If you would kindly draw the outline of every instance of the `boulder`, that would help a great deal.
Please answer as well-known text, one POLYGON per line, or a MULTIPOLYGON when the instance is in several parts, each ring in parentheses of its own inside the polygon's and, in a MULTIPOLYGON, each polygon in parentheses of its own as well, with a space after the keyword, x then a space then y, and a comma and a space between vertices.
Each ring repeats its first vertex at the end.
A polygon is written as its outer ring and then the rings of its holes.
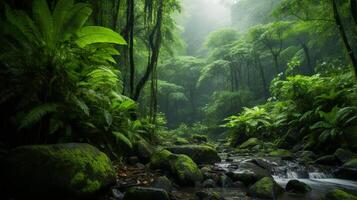
POLYGON ((290 151, 283 149, 276 149, 278 150, 271 151, 269 154, 269 156, 277 157, 281 157, 284 160, 289 160, 293 159, 294 156, 293 155, 290 151))
POLYGON ((64 196, 72 196, 85 197, 93 194, 102 188, 110 185, 115 182, 115 172, 110 160, 105 154, 89 144, 79 143, 69 143, 65 144, 43 145, 35 145, 18 147, 12 150, 2 159, 1 163, 2 169, 0 173, 7 191, 16 194, 20 194, 27 197, 32 196, 45 196, 49 195, 64 196))
POLYGON ((156 188, 144 187, 133 187, 126 191, 124 196, 124 200, 170 200, 168 193, 165 190, 156 188))
POLYGON ((198 200, 224 200, 224 199, 219 193, 215 192, 201 191, 199 191, 195 193, 198 198, 198 200))
POLYGON ((277 196, 283 193, 284 191, 284 189, 275 182, 273 178, 265 177, 258 181, 253 185, 249 188, 249 190, 248 194, 251 196, 260 198, 271 199, 277 199, 277 196))
POLYGON ((336 170, 334 171, 334 175, 337 177, 345 179, 356 180, 357 180, 357 159, 355 158, 347 162, 336 170))
POLYGON ((306 193, 311 191, 311 187, 304 183, 297 180, 290 180, 287 184, 285 189, 287 192, 296 193, 306 193))
POLYGON ((212 179, 208 179, 206 180, 202 183, 202 187, 205 188, 215 188, 216 186, 216 184, 214 180, 212 179))
POLYGON ((200 170, 194 161, 189 157, 187 155, 179 154, 180 155, 176 155, 172 156, 175 157, 170 161, 171 171, 175 176, 177 179, 179 184, 183 186, 191 186, 195 184, 196 182, 200 182, 203 178, 202 174, 200 170))
POLYGON ((248 186, 265 177, 271 177, 271 176, 268 170, 264 169, 261 167, 253 163, 249 162, 244 162, 239 165, 239 170, 238 170, 233 173, 227 173, 228 176, 234 181, 239 181, 243 182, 246 186, 248 186))
POLYGON ((219 162, 220 162, 220 158, 218 155, 217 151, 213 148, 209 146, 205 145, 181 145, 183 146, 179 146, 167 147, 166 149, 171 152, 177 154, 184 154, 188 156, 198 164, 213 164, 219 162))
POLYGON ((335 151, 334 156, 342 163, 344 163, 350 160, 355 157, 354 153, 350 151, 345 149, 340 148, 335 151))
POLYGON ((170 156, 172 156, 172 154, 170 151, 166 150, 157 150, 156 152, 155 150, 150 159, 150 167, 155 168, 153 169, 158 169, 169 170, 170 168, 170 156))
POLYGON ((351 194, 339 189, 335 189, 327 193, 323 199, 324 200, 357 200, 357 196, 351 194))
POLYGON ((224 188, 231 187, 233 184, 233 182, 231 178, 224 174, 223 174, 218 177, 218 181, 217 182, 220 187, 224 188))
POLYGON ((170 192, 174 189, 173 188, 171 181, 165 176, 161 176, 159 177, 151 184, 153 188, 163 189, 164 190, 168 192, 170 192))
POLYGON ((341 162, 333 155, 326 155, 321 157, 320 157, 317 159, 315 161, 316 164, 327 165, 337 165, 341 162))
POLYGON ((202 143, 206 143, 208 140, 207 136, 203 135, 193 134, 191 138, 193 143, 201 144, 202 143))
POLYGON ((251 138, 249 139, 243 143, 238 147, 241 149, 248 149, 253 147, 262 143, 259 139, 255 138, 251 138))
POLYGON ((177 137, 174 142, 175 145, 188 145, 189 143, 190 142, 186 139, 185 138, 177 137))

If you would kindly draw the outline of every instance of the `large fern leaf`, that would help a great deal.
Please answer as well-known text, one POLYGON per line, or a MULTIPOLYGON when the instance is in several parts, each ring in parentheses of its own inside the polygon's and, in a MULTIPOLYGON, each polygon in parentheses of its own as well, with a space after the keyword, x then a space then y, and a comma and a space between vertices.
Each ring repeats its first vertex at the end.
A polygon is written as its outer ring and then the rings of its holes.
POLYGON ((56 40, 57 40, 61 39, 59 37, 64 35, 63 32, 64 26, 68 19, 68 17, 70 13, 73 6, 74 2, 73 0, 60 0, 56 5, 56 6, 53 12, 54 33, 55 36, 54 36, 56 40))
POLYGON ((121 45, 125 45, 127 43, 126 42, 122 36, 116 32, 108 28, 97 26, 87 26, 82 28, 77 32, 78 40, 77 38, 76 42, 79 46, 83 48, 87 45, 97 43, 112 43, 121 45))
POLYGON ((31 110, 22 118, 20 122, 19 129, 21 129, 29 127, 39 122, 46 114, 56 112, 58 107, 58 104, 52 103, 48 103, 40 105, 36 107, 35 107, 31 110))
POLYGON ((35 0, 33 3, 33 12, 34 20, 41 32, 45 42, 48 47, 53 47, 54 37, 53 33, 54 31, 53 17, 46 1, 47 0, 35 0))

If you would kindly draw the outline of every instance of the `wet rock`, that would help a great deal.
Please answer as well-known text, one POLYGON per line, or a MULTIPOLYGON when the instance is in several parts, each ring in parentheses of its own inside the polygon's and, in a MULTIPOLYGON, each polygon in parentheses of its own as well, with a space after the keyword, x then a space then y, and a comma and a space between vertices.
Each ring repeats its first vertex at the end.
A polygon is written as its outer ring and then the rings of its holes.
POLYGON ((159 177, 151 184, 153 188, 163 189, 164 190, 168 192, 170 192, 174 189, 173 188, 171 181, 165 176, 160 176, 162 177, 159 177))
POLYGON ((269 171, 271 171, 272 167, 276 166, 276 164, 274 163, 272 163, 267 160, 259 158, 255 158, 257 159, 251 159, 244 161, 246 162, 250 162, 257 165, 258 166, 269 171))
POLYGON ((170 161, 171 171, 175 176, 177 179, 179 184, 183 186, 189 186, 193 185, 197 182, 201 181, 203 177, 201 172, 197 165, 196 164, 191 158, 186 155, 181 154, 179 155, 175 155, 175 158, 170 161))
POLYGON ((124 200, 170 200, 168 193, 165 190, 161 189, 146 187, 132 187, 126 192, 124 196, 124 200))
POLYGON ((72 195, 81 197, 91 195, 104 187, 106 187, 115 182, 115 171, 109 158, 103 153, 96 148, 88 144, 80 143, 68 143, 66 144, 44 145, 35 145, 18 147, 10 151, 1 161, 1 176, 7 191, 22 195, 26 195, 26 197, 35 196, 37 197, 51 195, 63 196, 72 195))
POLYGON ((223 174, 221 175, 220 175, 217 182, 219 186, 224 188, 227 187, 231 187, 233 183, 233 182, 231 178, 224 174, 223 174))
POLYGON ((114 199, 118 200, 122 200, 124 198, 124 194, 122 192, 115 188, 114 187, 111 191, 111 194, 114 199))
POLYGON ((213 148, 209 146, 205 145, 184 145, 180 146, 176 146, 170 147, 165 148, 175 154, 184 154, 188 156, 194 160, 197 164, 213 164, 219 162, 220 162, 220 158, 218 155, 217 151, 213 148))
POLYGON ((276 199, 278 195, 282 194, 284 191, 284 189, 275 182, 274 179, 267 177, 265 177, 261 179, 249 188, 249 190, 248 194, 251 196, 261 198, 272 199, 276 199))
POLYGON ((351 152, 351 151, 340 148, 336 150, 334 154, 334 155, 340 162, 344 163, 352 159, 354 156, 353 152, 351 152))
POLYGON ((354 180, 357 180, 357 159, 355 158, 356 159, 351 159, 351 160, 347 162, 336 170, 334 171, 334 175, 339 178, 354 180))
POLYGON ((253 147, 262 143, 259 139, 255 138, 251 138, 249 139, 243 143, 238 147, 241 149, 248 149, 253 147))
POLYGON ((262 178, 267 177, 271 177, 271 176, 268 170, 264 169, 253 163, 249 162, 244 162, 240 164, 239 169, 233 173, 227 173, 228 176, 234 181, 239 181, 243 182, 246 186, 248 186, 254 183, 262 178))
POLYGON ((208 179, 206 180, 202 183, 202 187, 205 188, 213 188, 217 187, 216 182, 212 179, 208 179))
POLYGON ((219 193, 213 192, 203 191, 199 191, 194 194, 198 197, 199 200, 224 200, 224 199, 219 193))
POLYGON ((351 194, 339 189, 334 189, 336 190, 333 190, 327 193, 323 199, 324 200, 357 200, 357 196, 351 194))
POLYGON ((234 188, 245 188, 245 184, 244 183, 240 181, 237 181, 233 183, 231 187, 234 188))
POLYGON ((269 153, 269 156, 277 157, 281 157, 284 160, 290 160, 294 158, 293 154, 289 151, 284 149, 279 149, 275 150, 269 153))
POLYGON ((298 193, 306 193, 311 191, 311 187, 306 184, 297 180, 290 180, 287 184, 285 189, 287 192, 298 193))
POLYGON ((191 138, 193 143, 195 143, 199 144, 207 142, 208 140, 207 136, 203 135, 193 134, 191 138))
POLYGON ((320 157, 316 160, 315 161, 316 164, 327 165, 337 165, 341 162, 333 155, 328 155, 320 157))

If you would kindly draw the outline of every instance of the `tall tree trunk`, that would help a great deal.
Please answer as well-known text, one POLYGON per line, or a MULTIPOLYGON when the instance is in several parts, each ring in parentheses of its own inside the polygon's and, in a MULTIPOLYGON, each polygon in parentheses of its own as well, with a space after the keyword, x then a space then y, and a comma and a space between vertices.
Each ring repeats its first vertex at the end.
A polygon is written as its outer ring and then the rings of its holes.
POLYGON ((260 72, 260 74, 262 82, 264 94, 265 97, 269 96, 268 95, 267 82, 266 84, 265 74, 263 68, 261 64, 260 58, 258 56, 257 61, 257 65, 260 72))
POLYGON ((280 72, 279 64, 278 59, 278 55, 272 52, 273 59, 274 65, 276 72, 276 74, 279 74, 280 72))
POLYGON ((160 0, 160 3, 156 18, 156 23, 149 37, 149 43, 151 51, 151 57, 145 72, 143 76, 138 83, 133 94, 132 99, 136 101, 139 97, 142 90, 149 78, 154 68, 157 64, 158 59, 160 50, 161 42, 161 31, 163 12, 163 0, 160 0))
POLYGON ((311 75, 312 74, 314 73, 314 69, 311 62, 311 57, 309 51, 309 49, 306 44, 300 41, 300 43, 302 47, 305 54, 305 56, 307 61, 307 65, 309 69, 311 75))
POLYGON ((355 75, 356 77, 357 75, 357 61, 352 49, 352 48, 348 41, 347 35, 343 26, 342 21, 337 8, 337 4, 335 0, 331 0, 332 2, 333 11, 334 15, 335 22, 339 31, 343 42, 349 56, 352 63, 355 75))
POLYGON ((135 8, 135 0, 128 0, 128 5, 127 5, 129 8, 128 19, 127 24, 128 22, 129 40, 129 63, 130 67, 129 74, 130 78, 129 79, 129 92, 131 96, 132 96, 134 92, 135 72, 134 52, 134 32, 135 8))
POLYGON ((350 8, 352 16, 356 25, 357 25, 357 0, 350 0, 350 8))

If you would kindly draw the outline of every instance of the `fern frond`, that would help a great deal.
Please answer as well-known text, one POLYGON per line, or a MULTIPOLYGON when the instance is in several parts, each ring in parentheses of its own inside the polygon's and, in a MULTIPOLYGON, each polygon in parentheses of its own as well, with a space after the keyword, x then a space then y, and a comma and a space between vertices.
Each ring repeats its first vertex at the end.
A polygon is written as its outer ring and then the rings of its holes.
POLYGON ((31 110, 22 118, 20 122, 19 129, 27 128, 28 127, 32 126, 37 123, 47 114, 52 113, 57 111, 59 105, 55 103, 47 103, 45 104, 40 105, 36 107, 35 107, 31 110))

